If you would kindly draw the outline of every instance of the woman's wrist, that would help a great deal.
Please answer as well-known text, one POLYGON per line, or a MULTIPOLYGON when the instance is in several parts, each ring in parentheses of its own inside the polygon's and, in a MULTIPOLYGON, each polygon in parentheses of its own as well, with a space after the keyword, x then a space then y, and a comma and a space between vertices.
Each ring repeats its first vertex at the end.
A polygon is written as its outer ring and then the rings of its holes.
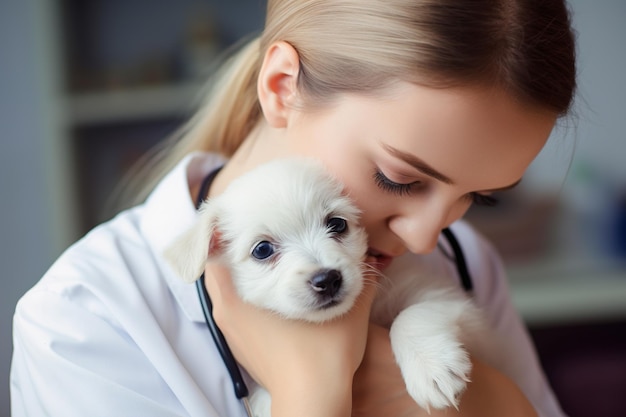
POLYGON ((537 414, 530 402, 513 381, 494 368, 474 359, 471 381, 466 392, 462 395, 459 415, 466 416, 476 416, 485 417, 489 416, 532 417, 536 417, 537 414))
POLYGON ((352 375, 331 369, 324 370, 317 364, 319 368, 313 371, 294 371, 291 377, 285 378, 284 383, 269 390, 272 400, 272 417, 291 417, 295 416, 310 417, 350 417, 352 408, 352 375))

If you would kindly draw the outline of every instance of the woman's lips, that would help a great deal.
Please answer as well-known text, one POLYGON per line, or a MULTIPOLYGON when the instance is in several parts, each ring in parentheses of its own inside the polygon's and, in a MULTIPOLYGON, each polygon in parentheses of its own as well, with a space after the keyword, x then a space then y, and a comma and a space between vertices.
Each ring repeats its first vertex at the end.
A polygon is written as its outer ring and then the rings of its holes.
POLYGON ((392 257, 373 250, 370 250, 367 252, 366 263, 380 271, 382 271, 387 268, 394 258, 392 257))

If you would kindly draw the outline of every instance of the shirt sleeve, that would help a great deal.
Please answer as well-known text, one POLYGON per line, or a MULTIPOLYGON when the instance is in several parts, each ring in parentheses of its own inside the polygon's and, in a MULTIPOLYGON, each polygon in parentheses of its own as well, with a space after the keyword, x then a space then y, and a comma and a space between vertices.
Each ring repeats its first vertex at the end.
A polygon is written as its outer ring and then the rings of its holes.
POLYGON ((565 417, 564 413, 561 409, 540 365, 537 354, 526 327, 511 299, 506 273, 502 260, 494 248, 489 242, 466 223, 458 222, 453 229, 461 242, 464 253, 468 260, 469 268, 474 284, 476 302, 486 313, 491 326, 503 347, 499 358, 495 358, 499 368, 517 384, 534 406, 540 417, 565 417))
POLYGON ((43 290, 29 292, 18 304, 14 318, 14 351, 11 374, 12 417, 49 415, 67 417, 145 415, 167 417, 188 415, 180 406, 179 402, 129 335, 105 318, 94 313, 58 294, 43 290))

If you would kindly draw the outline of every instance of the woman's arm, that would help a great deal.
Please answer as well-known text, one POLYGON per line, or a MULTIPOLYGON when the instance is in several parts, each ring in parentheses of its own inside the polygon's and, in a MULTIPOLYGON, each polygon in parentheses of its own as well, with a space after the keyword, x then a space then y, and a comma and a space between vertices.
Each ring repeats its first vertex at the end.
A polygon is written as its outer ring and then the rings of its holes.
POLYGON ((501 373, 481 362, 473 361, 473 368, 470 382, 460 401, 459 409, 430 410, 430 414, 419 407, 406 392, 400 371, 395 362, 391 348, 388 330, 372 324, 369 330, 367 347, 363 361, 354 378, 353 397, 353 416, 358 417, 378 416, 415 417, 425 416, 434 417, 442 416, 485 417, 532 417, 537 415, 532 406, 515 384, 501 373))
MULTIPOLYGON (((181 402, 176 396, 176 391, 190 386, 175 376, 174 370, 164 379, 162 371, 182 368, 169 346, 161 347, 149 329, 155 327, 148 316, 142 315, 143 306, 134 305, 126 307, 126 311, 110 299, 103 299, 90 292, 95 286, 69 285, 59 278, 50 287, 39 286, 29 291, 18 303, 13 321, 13 335, 14 347, 11 370, 11 416, 16 417, 43 416, 62 416, 67 417, 140 415, 145 416, 174 417, 193 413, 193 404, 181 402), (139 331, 126 332, 130 328, 139 331), (153 343, 145 343, 149 338, 153 343)), ((131 286, 125 285, 120 291, 132 292, 131 286)))
POLYGON ((207 288, 213 300, 215 320, 223 331, 237 359, 255 379, 269 391, 272 397, 272 417, 294 416, 313 417, 338 417, 352 415, 362 417, 476 416, 485 417, 532 417, 537 415, 528 401, 515 384, 501 373, 483 363, 475 361, 469 384, 461 399, 459 410, 424 410, 419 408, 406 392, 403 380, 392 353, 388 329, 368 323, 369 311, 375 292, 373 284, 367 287, 351 312, 337 320, 320 325, 279 319, 274 315, 241 301, 234 290, 228 270, 216 264, 208 264, 205 272, 207 288))
POLYGON ((214 317, 218 325, 222 330, 237 360, 243 365, 253 378, 268 390, 272 398, 272 416, 331 417, 345 417, 351 415, 353 377, 364 355, 368 329, 369 312, 375 293, 375 286, 367 283, 353 310, 338 319, 322 324, 316 324, 279 319, 273 314, 259 309, 240 300, 233 287, 228 271, 222 266, 209 263, 205 271, 207 289, 213 301, 214 317))

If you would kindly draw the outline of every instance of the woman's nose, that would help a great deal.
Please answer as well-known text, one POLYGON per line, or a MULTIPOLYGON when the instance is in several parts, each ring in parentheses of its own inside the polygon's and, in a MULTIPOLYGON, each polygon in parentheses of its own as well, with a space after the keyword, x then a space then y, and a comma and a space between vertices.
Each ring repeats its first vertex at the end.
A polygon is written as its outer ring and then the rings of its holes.
POLYGON ((430 210, 417 210, 413 213, 395 216, 389 219, 388 226, 392 232, 398 236, 404 243, 408 250, 417 254, 423 254, 430 253, 436 248, 441 231, 451 223, 448 210, 432 209, 430 210))

